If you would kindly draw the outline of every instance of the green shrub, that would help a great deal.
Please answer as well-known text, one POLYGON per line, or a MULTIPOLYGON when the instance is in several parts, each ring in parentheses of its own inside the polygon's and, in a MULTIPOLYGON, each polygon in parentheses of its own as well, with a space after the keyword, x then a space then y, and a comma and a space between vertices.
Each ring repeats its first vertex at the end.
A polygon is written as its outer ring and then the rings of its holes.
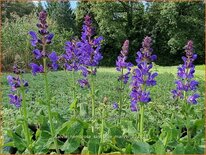
MULTIPOLYGON (((31 30, 37 31, 37 29, 36 25, 38 21, 37 20, 36 13, 34 12, 29 15, 24 15, 26 16, 20 17, 15 14, 11 14, 14 18, 14 20, 10 22, 6 19, 4 23, 2 25, 2 44, 3 70, 6 71, 10 71, 13 64, 15 60, 15 56, 20 57, 26 68, 28 65, 34 57, 33 58, 32 52, 33 48, 30 43, 30 35, 27 33, 31 30)), ((49 18, 48 19, 48 23, 50 26, 49 30, 50 32, 55 34, 53 42, 49 50, 51 51, 55 51, 59 54, 62 54, 64 51, 64 45, 66 41, 70 39, 74 32, 63 30, 62 29, 60 34, 58 31, 57 23, 49 18)))

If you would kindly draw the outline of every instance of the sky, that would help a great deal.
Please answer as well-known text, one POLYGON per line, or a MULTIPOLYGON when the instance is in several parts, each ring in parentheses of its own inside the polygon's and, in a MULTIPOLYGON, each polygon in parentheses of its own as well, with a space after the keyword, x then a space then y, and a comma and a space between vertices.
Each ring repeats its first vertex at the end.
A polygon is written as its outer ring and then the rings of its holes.
MULTIPOLYGON (((72 0, 70 1, 71 7, 73 10, 76 9, 77 5, 77 0, 72 0)), ((45 7, 46 1, 42 1, 43 7, 45 7)), ((36 4, 37 6, 38 2, 39 1, 33 1, 35 5, 36 4)), ((143 0, 144 1, 142 1, 145 6, 146 2, 143 0)))
MULTIPOLYGON (((77 1, 73 0, 71 1, 70 2, 72 10, 73 8, 74 10, 77 6, 77 1)), ((47 1, 42 1, 43 6, 45 9, 46 2, 47 1)), ((36 6, 38 3, 38 1, 33 1, 33 2, 36 6)))

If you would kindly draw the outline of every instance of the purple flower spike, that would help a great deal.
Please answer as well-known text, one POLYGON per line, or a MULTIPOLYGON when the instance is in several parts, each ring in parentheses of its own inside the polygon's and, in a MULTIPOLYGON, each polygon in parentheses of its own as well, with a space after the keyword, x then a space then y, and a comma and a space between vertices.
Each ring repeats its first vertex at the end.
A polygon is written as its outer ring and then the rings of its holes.
POLYGON ((153 67, 152 62, 153 61, 157 59, 157 56, 152 54, 153 49, 151 47, 152 43, 152 39, 149 37, 145 37, 142 43, 142 48, 137 53, 136 61, 137 63, 137 69, 136 67, 133 71, 132 81, 131 84, 132 90, 130 94, 131 102, 131 106, 130 106, 132 111, 136 111, 136 107, 137 107, 139 102, 143 103, 147 103, 151 101, 150 94, 150 92, 147 92, 145 88, 145 86, 152 86, 156 85, 156 82, 155 77, 157 77, 158 73, 153 73, 149 70, 153 67))
POLYGON ((18 108, 21 106, 22 98, 17 96, 17 95, 10 94, 8 95, 10 99, 10 103, 14 105, 18 108))
POLYGON ((40 65, 40 66, 34 63, 30 63, 29 65, 32 69, 32 72, 35 77, 36 73, 43 73, 44 71, 44 69, 42 65, 40 65))
MULTIPOLYGON (((197 58, 197 54, 194 54, 193 51, 194 50, 193 46, 193 42, 190 40, 184 48, 186 53, 186 56, 183 56, 182 59, 184 62, 184 64, 178 67, 177 77, 180 79, 175 82, 176 84, 176 89, 171 91, 173 95, 173 98, 178 98, 183 99, 187 97, 188 96, 184 96, 183 94, 187 95, 186 92, 193 91, 195 91, 196 90, 198 86, 198 82, 195 80, 193 80, 195 71, 195 67, 193 63, 196 58, 197 58)), ((190 103, 196 104, 197 103, 196 99, 201 96, 197 95, 199 94, 195 94, 193 95, 188 97, 187 102, 190 103)))
POLYGON ((124 45, 123 43, 122 49, 119 56, 118 57, 116 63, 116 70, 120 72, 123 72, 124 69, 126 69, 129 71, 125 74, 120 75, 118 79, 119 81, 123 81, 124 84, 128 84, 127 83, 129 79, 129 75, 131 70, 131 67, 133 67, 133 64, 129 62, 126 62, 127 57, 128 53, 129 45, 129 40, 125 40, 124 45))
MULTIPOLYGON (((35 59, 40 59, 49 57, 50 61, 49 63, 48 61, 46 65, 55 70, 59 69, 58 68, 58 63, 57 65, 58 58, 57 54, 54 52, 53 52, 50 54, 48 54, 46 49, 46 45, 51 43, 54 36, 54 34, 53 33, 49 33, 48 29, 47 20, 46 22, 47 16, 47 12, 44 10, 38 14, 39 21, 37 25, 38 29, 39 34, 40 32, 41 38, 39 39, 34 31, 30 31, 29 33, 32 37, 32 38, 31 42, 32 46, 36 46, 36 45, 38 42, 40 46, 43 46, 39 49, 32 50, 35 57, 35 59)), ((32 69, 33 76, 34 75, 36 75, 36 73, 42 73, 44 70, 42 65, 38 66, 37 64, 32 63, 29 65, 32 69)))
POLYGON ((32 38, 31 41, 31 45, 35 47, 38 42, 38 38, 36 33, 34 31, 30 31, 29 34, 30 34, 32 38))

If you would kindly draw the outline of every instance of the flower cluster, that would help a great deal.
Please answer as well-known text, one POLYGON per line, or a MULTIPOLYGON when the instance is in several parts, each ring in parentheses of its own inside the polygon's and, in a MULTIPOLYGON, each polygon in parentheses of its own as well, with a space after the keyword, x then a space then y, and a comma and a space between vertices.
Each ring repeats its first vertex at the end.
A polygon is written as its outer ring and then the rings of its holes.
POLYGON ((125 40, 124 45, 123 43, 122 49, 120 53, 120 54, 117 59, 119 59, 116 62, 116 70, 120 72, 122 72, 122 76, 121 74, 118 79, 119 81, 123 81, 125 85, 128 82, 129 76, 131 69, 132 66, 133 68, 133 64, 129 62, 126 62, 127 57, 128 53, 129 44, 129 40, 125 40), (124 74, 123 73, 123 69, 125 69, 125 67, 128 71, 128 72, 124 74))
POLYGON ((153 66, 151 62, 157 59, 157 57, 156 55, 152 55, 152 51, 153 51, 151 47, 152 43, 152 39, 149 37, 145 37, 143 42, 142 43, 142 48, 137 53, 136 61, 137 63, 137 67, 138 68, 134 69, 133 73, 131 87, 132 85, 132 90, 130 94, 131 99, 131 103, 130 107, 132 111, 136 111, 138 110, 138 106, 137 103, 139 102, 143 103, 147 103, 151 101, 150 95, 150 91, 146 91, 146 86, 152 86, 156 85, 155 77, 159 74, 155 73, 157 72, 153 73, 150 70, 153 66))
MULTIPOLYGON (((57 70, 58 66, 57 64, 58 58, 57 54, 54 52, 48 54, 45 49, 46 45, 51 44, 52 40, 55 34, 49 33, 48 29, 47 31, 48 27, 46 20, 47 18, 47 12, 45 11, 41 11, 39 14, 39 22, 37 25, 39 31, 38 31, 41 36, 42 36, 41 39, 37 36, 36 32, 32 31, 29 32, 29 33, 31 37, 31 45, 35 47, 39 46, 38 45, 42 48, 39 49, 37 48, 33 50, 33 53, 35 57, 35 59, 39 59, 48 57, 50 59, 51 63, 52 64, 48 64, 48 66, 54 68, 52 69, 57 70)), ((34 75, 36 75, 36 73, 43 73, 44 71, 44 67, 41 65, 36 64, 34 63, 30 63, 29 65, 32 69, 33 76, 34 75)))
POLYGON ((177 71, 178 80, 175 81, 176 85, 176 89, 172 90, 173 98, 186 99, 188 103, 196 104, 197 102, 197 98, 200 97, 199 94, 194 93, 193 95, 186 97, 184 93, 185 92, 194 91, 196 90, 198 86, 198 82, 195 80, 194 79, 195 67, 193 63, 196 58, 197 58, 197 54, 194 54, 193 51, 193 43, 190 39, 185 47, 186 56, 187 57, 183 56, 182 59, 184 62, 184 64, 178 67, 178 73, 177 71))
MULTIPOLYGON (((98 66, 100 61, 103 57, 100 52, 101 44, 102 39, 103 41, 103 37, 95 37, 94 39, 94 29, 92 26, 92 21, 90 16, 88 15, 87 14, 84 18, 84 23, 82 31, 81 41, 79 42, 78 43, 78 48, 81 54, 78 55, 79 64, 81 64, 82 65, 78 68, 82 71, 82 75, 86 78, 88 76, 88 74, 96 75, 96 71, 97 71, 96 67, 98 66)), ((84 86, 86 79, 82 80, 79 80, 80 85, 84 86), (84 83, 80 83, 83 82, 84 82, 84 83)))
POLYGON ((19 66, 15 65, 14 64, 13 71, 16 75, 16 77, 9 75, 7 76, 7 80, 11 89, 12 94, 10 94, 8 95, 10 99, 10 103, 13 105, 15 105, 18 109, 21 105, 22 99, 21 93, 20 95, 19 89, 22 87, 27 88, 29 86, 27 81, 26 81, 22 79, 21 80, 19 74, 21 74, 22 70, 17 67, 19 66))
POLYGON ((62 55, 63 60, 65 61, 63 66, 64 66, 65 69, 69 71, 78 71, 80 67, 80 62, 79 58, 80 54, 81 54, 79 49, 78 46, 78 42, 74 40, 72 41, 70 41, 66 42, 65 49, 65 54, 62 55))

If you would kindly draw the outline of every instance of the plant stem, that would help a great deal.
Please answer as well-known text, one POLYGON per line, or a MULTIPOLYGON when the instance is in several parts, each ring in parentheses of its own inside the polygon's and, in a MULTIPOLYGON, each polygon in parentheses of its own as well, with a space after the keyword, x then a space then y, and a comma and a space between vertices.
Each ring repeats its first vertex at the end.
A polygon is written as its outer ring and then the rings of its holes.
POLYGON ((22 101, 22 115, 24 118, 24 122, 22 126, 23 126, 25 132, 24 132, 27 143, 27 147, 30 153, 33 154, 33 153, 30 143, 31 145, 30 136, 30 135, 28 127, 28 120, 27 111, 26 104, 25 100, 26 102, 25 90, 23 84, 21 87, 22 101))
POLYGON ((144 105, 141 105, 140 103, 140 116, 141 114, 140 121, 140 140, 143 141, 143 133, 144 123, 143 125, 144 119, 144 105))
POLYGON ((72 73, 73 79, 73 102, 75 102, 74 109, 74 114, 76 118, 77 112, 77 108, 76 95, 76 89, 75 80, 76 82, 75 77, 75 72, 74 69, 72 73))
POLYGON ((124 153, 121 149, 111 143, 108 143, 108 145, 112 147, 118 151, 122 154, 124 153))
POLYGON ((100 146, 98 152, 98 154, 101 154, 102 148, 103 138, 104 128, 104 124, 105 110, 103 106, 102 117, 102 121, 100 135, 100 139, 101 137, 100 142, 100 146))
MULTIPOLYGON (((140 116, 138 112, 137 110, 136 123, 137 129, 137 133, 139 132, 140 128, 139 130, 140 124, 139 122, 140 116)), ((137 135, 138 135, 139 134, 137 134, 137 135)))
POLYGON ((123 67, 121 70, 121 75, 122 79, 120 79, 120 91, 119 96, 120 94, 119 99, 120 97, 120 102, 119 115, 119 122, 121 125, 121 119, 122 105, 122 97, 123 93, 122 95, 123 89, 123 80, 122 82, 123 78, 123 67))
MULTIPOLYGON (((92 106, 92 131, 94 134, 94 122, 93 124, 95 113, 95 104, 94 101, 95 103, 94 89, 94 77, 93 76, 95 75, 91 74, 91 92, 92 106)), ((93 68, 91 68, 92 74, 93 72, 93 68)))
POLYGON ((48 83, 47 70, 46 62, 46 58, 43 59, 44 67, 44 72, 45 86, 45 90, 47 102, 48 115, 49 119, 50 125, 51 134, 53 139, 56 150, 56 152, 59 154, 60 153, 58 148, 57 139, 55 137, 55 133, 54 126, 52 120, 51 106, 50 103, 50 95, 48 83))

